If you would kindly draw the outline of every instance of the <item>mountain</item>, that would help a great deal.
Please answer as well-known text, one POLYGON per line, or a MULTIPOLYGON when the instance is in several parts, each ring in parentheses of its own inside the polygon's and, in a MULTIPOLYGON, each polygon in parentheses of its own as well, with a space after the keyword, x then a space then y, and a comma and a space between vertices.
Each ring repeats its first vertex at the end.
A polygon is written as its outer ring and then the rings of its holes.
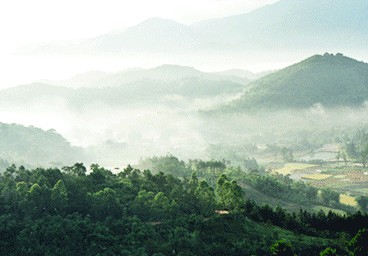
POLYGON ((229 81, 243 84, 245 85, 256 78, 265 75, 262 73, 256 73, 258 74, 243 70, 230 70, 222 72, 202 72, 192 67, 168 64, 148 69, 138 68, 131 68, 116 72, 110 73, 99 71, 92 71, 76 75, 70 79, 59 81, 41 80, 41 83, 59 86, 75 88, 86 87, 102 88, 103 87, 117 87, 122 85, 139 81, 148 80, 163 82, 170 82, 182 80, 198 79, 212 81, 229 81))
POLYGON ((178 51, 182 48, 187 48, 192 46, 198 41, 197 36, 188 26, 171 20, 158 18, 151 18, 144 21, 136 26, 126 29, 123 33, 113 34, 100 36, 86 42, 86 46, 87 48, 100 50, 108 52, 110 51, 129 50, 153 49, 161 51, 173 50, 178 51))
POLYGON ((54 130, 49 130, 45 131, 41 129, 31 126, 28 127, 16 124, 10 124, 0 123, 0 159, 2 159, 0 166, 4 167, 6 162, 9 164, 15 163, 30 166, 61 166, 67 164, 73 164, 74 162, 83 160, 81 149, 71 146, 69 142, 54 130))
POLYGON ((148 69, 129 69, 114 73, 109 74, 96 80, 89 84, 90 87, 101 87, 102 84, 105 87, 118 86, 123 84, 135 82, 145 80, 149 80, 161 82, 170 82, 188 79, 196 79, 212 81, 225 81, 225 80, 244 84, 248 84, 251 79, 246 77, 242 75, 238 75, 222 73, 213 73, 203 72, 196 69, 192 67, 176 65, 172 65, 166 64, 154 68, 148 69))
POLYGON ((239 69, 229 69, 231 70, 227 70, 218 72, 214 72, 213 74, 223 75, 227 76, 238 77, 243 78, 249 80, 255 80, 272 73, 275 71, 266 71, 255 73, 254 73, 250 71, 239 69))
POLYGON ((99 103, 111 106, 126 106, 131 104, 156 105, 168 105, 174 107, 178 107, 182 105, 184 107, 192 106, 191 101, 216 99, 213 102, 220 102, 219 97, 227 98, 241 92, 249 82, 247 78, 234 75, 211 73, 202 72, 191 67, 178 66, 174 65, 165 65, 150 69, 130 69, 114 73, 92 72, 82 74, 68 80, 62 81, 44 81, 10 88, 0 91, 0 105, 3 109, 8 108, 29 108, 35 104, 43 106, 57 103, 62 106, 76 107, 79 108, 99 103))
MULTIPOLYGON (((195 47, 199 42, 197 34, 188 26, 168 19, 154 18, 150 18, 137 25, 123 30, 120 32, 104 34, 90 39, 62 44, 61 42, 47 43, 30 49, 32 53, 55 53, 55 51, 66 53, 83 53, 100 55, 101 54, 122 54, 128 51, 133 52, 155 51, 162 52, 173 51, 177 52, 186 49, 195 47)), ((21 50, 26 53, 27 49, 21 50)))
POLYGON ((282 49, 310 49, 315 50, 320 48, 353 47, 362 47, 367 38, 368 26, 368 21, 366 18, 368 11, 368 2, 364 0, 355 0, 351 1, 337 0, 282 0, 274 4, 263 7, 249 13, 218 19, 204 21, 193 25, 194 30, 200 33, 205 33, 212 38, 212 42, 221 42, 231 46, 235 49, 282 49))
POLYGON ((67 53, 112 54, 125 54, 131 52, 139 53, 182 54, 195 56, 199 54, 210 53, 215 55, 237 53, 243 53, 249 55, 254 54, 254 51, 279 53, 280 57, 285 53, 297 55, 298 51, 316 52, 330 50, 345 51, 353 49, 359 52, 364 51, 368 37, 368 0, 281 0, 273 4, 262 7, 249 13, 217 19, 207 20, 190 25, 181 24, 171 20, 156 18, 149 19, 136 26, 126 29, 119 33, 107 34, 65 46, 59 44, 49 44, 36 48, 33 52, 52 53, 64 51, 67 53))
POLYGON ((238 99, 225 108, 228 111, 242 111, 262 109, 274 109, 309 108, 316 104, 321 104, 326 107, 362 106, 368 98, 368 64, 346 57, 341 54, 326 54, 322 55, 315 55, 303 61, 271 74, 253 82, 248 87, 249 89, 238 99))

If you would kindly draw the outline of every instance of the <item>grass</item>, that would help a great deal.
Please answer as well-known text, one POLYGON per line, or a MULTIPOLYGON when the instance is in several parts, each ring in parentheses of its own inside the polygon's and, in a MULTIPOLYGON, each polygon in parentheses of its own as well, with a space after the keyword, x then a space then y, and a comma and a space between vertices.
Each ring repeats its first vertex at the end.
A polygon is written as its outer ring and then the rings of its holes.
POLYGON ((345 194, 341 194, 340 197, 340 203, 343 204, 355 207, 357 206, 357 203, 354 197, 352 196, 347 195, 345 194))
POLYGON ((278 173, 284 175, 292 174, 294 172, 300 170, 308 169, 309 168, 316 167, 317 165, 310 164, 298 163, 289 163, 285 165, 284 166, 284 167, 277 169, 273 170, 274 173, 278 173))
POLYGON ((325 174, 307 174, 302 177, 303 179, 316 180, 324 180, 332 176, 333 175, 325 174))

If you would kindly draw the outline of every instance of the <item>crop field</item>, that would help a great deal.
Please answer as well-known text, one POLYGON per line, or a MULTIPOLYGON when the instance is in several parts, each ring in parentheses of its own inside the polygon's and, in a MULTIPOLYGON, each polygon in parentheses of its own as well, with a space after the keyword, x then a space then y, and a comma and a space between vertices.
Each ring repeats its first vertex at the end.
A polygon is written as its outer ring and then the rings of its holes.
POLYGON ((356 198, 359 196, 368 196, 368 168, 358 167, 353 165, 347 166, 340 164, 327 164, 317 165, 301 163, 289 163, 281 167, 272 169, 272 173, 277 173, 285 175, 289 175, 292 179, 306 182, 309 184, 318 188, 329 188, 338 192, 341 194, 340 199, 341 203, 349 206, 356 207, 357 205, 356 198))
POLYGON ((284 175, 292 174, 295 172, 311 168, 315 167, 317 166, 312 164, 296 163, 289 163, 284 166, 284 167, 272 170, 273 173, 278 173, 284 175))
POLYGON ((355 197, 348 195, 344 194, 341 194, 340 197, 340 203, 351 206, 356 207, 357 205, 357 201, 356 203, 355 197))
POLYGON ((332 176, 333 175, 325 174, 321 174, 317 173, 315 174, 307 174, 301 177, 304 179, 311 180, 324 180, 332 176))

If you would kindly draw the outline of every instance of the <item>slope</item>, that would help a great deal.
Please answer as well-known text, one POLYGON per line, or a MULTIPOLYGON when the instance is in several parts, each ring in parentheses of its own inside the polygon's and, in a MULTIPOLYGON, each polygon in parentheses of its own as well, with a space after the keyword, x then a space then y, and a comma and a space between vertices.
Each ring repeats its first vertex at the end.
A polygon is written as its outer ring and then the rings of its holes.
POLYGON ((68 141, 59 134, 52 130, 45 131, 41 129, 32 126, 28 127, 16 124, 10 124, 0 123, 0 159, 6 160, 0 165, 3 169, 7 164, 12 163, 34 166, 39 166, 52 165, 61 166, 65 164, 69 164, 83 160, 82 151, 78 148, 72 147, 68 141))
POLYGON ((326 107, 339 107, 350 106, 357 107, 363 105, 368 98, 368 64, 346 57, 341 54, 324 54, 323 56, 317 55, 311 57, 303 61, 255 81, 249 85, 249 90, 245 92, 241 98, 233 102, 222 110, 239 112, 240 111, 266 109, 290 109, 309 108, 316 104, 321 104, 326 107))

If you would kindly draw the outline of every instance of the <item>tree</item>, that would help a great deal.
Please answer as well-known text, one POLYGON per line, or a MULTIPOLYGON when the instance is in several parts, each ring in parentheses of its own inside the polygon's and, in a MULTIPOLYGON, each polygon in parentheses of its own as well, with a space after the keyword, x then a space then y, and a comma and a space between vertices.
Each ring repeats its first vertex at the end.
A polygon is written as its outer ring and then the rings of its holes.
POLYGON ((368 254, 368 230, 366 229, 362 229, 350 240, 349 244, 350 250, 352 256, 367 256, 368 254))
POLYGON ((155 195, 152 191, 140 190, 135 198, 132 202, 130 206, 130 208, 133 214, 138 216, 139 217, 144 220, 149 220, 151 217, 151 206, 155 195))
POLYGON ((345 151, 342 151, 341 153, 341 157, 343 160, 346 166, 347 164, 347 155, 345 151))
POLYGON ((53 204, 54 209, 58 211, 65 209, 68 201, 68 195, 67 190, 63 181, 62 180, 58 180, 56 184, 54 186, 51 191, 51 197, 53 204))
POLYGON ((334 204, 339 202, 339 200, 340 194, 336 192, 329 189, 324 189, 320 191, 319 192, 319 197, 322 202, 323 203, 327 205, 334 205, 334 204))
POLYGON ((357 202, 360 209, 364 212, 366 212, 368 209, 368 197, 364 196, 361 196, 357 198, 357 202))
POLYGON ((73 174, 77 176, 85 176, 86 174, 86 167, 82 164, 84 163, 75 163, 73 166, 69 167, 63 167, 63 169, 65 172, 73 174))
POLYGON ((19 181, 16 185, 16 190, 21 197, 25 197, 27 194, 28 190, 28 186, 26 182, 22 181, 20 183, 19 181))
POLYGON ((293 151, 290 149, 286 147, 283 147, 281 150, 281 154, 284 161, 287 162, 293 162, 294 160, 293 151))
POLYGON ((41 187, 39 184, 35 183, 31 187, 28 192, 28 197, 31 203, 31 205, 33 213, 38 214, 46 214, 48 209, 49 209, 50 199, 50 192, 49 188, 45 186, 45 185, 41 187))
POLYGON ((342 156, 341 155, 341 151, 340 149, 337 153, 336 158, 338 165, 340 163, 340 159, 342 156))
POLYGON ((327 248, 320 253, 320 256, 336 256, 338 255, 336 251, 337 250, 329 247, 327 248))
POLYGON ((216 194, 219 206, 225 209, 239 209, 243 207, 244 203, 243 191, 236 181, 230 181, 225 174, 222 174, 217 181, 216 188, 216 194))
POLYGON ((362 163, 364 168, 365 168, 367 163, 368 157, 368 144, 365 145, 361 148, 359 152, 361 160, 362 163))
POLYGON ((163 192, 159 192, 154 196, 151 207, 152 211, 152 215, 157 219, 161 219, 165 218, 165 219, 171 216, 174 216, 175 212, 177 209, 177 204, 175 200, 170 200, 163 192))
POLYGON ((291 244, 285 240, 278 240, 270 247, 270 251, 271 255, 276 256, 295 256, 294 252, 293 252, 291 244))
POLYGON ((100 219, 103 219, 109 216, 116 217, 120 216, 121 212, 119 202, 116 191, 110 188, 104 188, 104 189, 92 194, 88 194, 91 201, 92 209, 96 217, 100 219))
POLYGON ((197 172, 195 171, 193 171, 191 177, 189 181, 189 190, 190 192, 194 192, 198 186, 198 181, 197 172))
POLYGON ((215 194, 213 188, 209 186, 207 182, 205 180, 201 180, 203 181, 200 181, 198 186, 195 192, 196 197, 199 199, 200 208, 202 212, 204 215, 208 215, 212 213, 215 209, 216 202, 215 199, 215 194))

